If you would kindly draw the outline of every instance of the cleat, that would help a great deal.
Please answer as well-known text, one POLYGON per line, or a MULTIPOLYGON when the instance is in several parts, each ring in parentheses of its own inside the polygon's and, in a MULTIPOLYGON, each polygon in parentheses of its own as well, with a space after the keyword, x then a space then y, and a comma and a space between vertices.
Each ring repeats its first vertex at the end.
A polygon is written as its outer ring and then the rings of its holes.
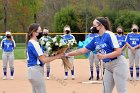
POLYGON ((73 74, 72 76, 72 80, 75 80, 75 78, 73 74))
POLYGON ((15 78, 12 76, 9 78, 12 80, 15 78))
POLYGON ((7 78, 7 76, 5 76, 4 75, 3 80, 6 80, 7 78))
POLYGON ((100 80, 100 78, 101 77, 97 76, 96 80, 100 80))
POLYGON ((139 77, 136 77, 136 81, 139 81, 139 77))
POLYGON ((133 81, 135 79, 132 77, 130 77, 130 81, 133 81))
POLYGON ((51 78, 47 77, 45 78, 48 80, 51 78))
POLYGON ((65 75, 64 80, 67 80, 68 78, 68 76, 66 76, 65 75))
POLYGON ((93 80, 93 76, 90 76, 89 80, 93 80))

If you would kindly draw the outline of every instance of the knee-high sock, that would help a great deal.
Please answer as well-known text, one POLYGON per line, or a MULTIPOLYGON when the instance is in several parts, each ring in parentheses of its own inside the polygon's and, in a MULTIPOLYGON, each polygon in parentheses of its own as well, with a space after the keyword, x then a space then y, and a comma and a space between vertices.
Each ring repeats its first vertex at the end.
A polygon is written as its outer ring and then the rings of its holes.
POLYGON ((12 77, 14 73, 14 68, 12 67, 10 67, 10 73, 12 77))
POLYGON ((96 67, 96 72, 98 77, 99 77, 99 73, 100 71, 99 67, 96 67))
POLYGON ((4 77, 5 76, 7 75, 7 68, 3 68, 4 77))
POLYGON ((133 67, 130 67, 130 76, 133 77, 133 67))
POLYGON ((136 77, 139 77, 139 67, 136 67, 136 77))
POLYGON ((68 76, 68 72, 65 72, 65 76, 68 76))
POLYGON ((50 68, 47 68, 47 77, 49 77, 50 73, 50 68))
POLYGON ((90 67, 91 78, 92 76, 93 78, 93 67, 90 67))

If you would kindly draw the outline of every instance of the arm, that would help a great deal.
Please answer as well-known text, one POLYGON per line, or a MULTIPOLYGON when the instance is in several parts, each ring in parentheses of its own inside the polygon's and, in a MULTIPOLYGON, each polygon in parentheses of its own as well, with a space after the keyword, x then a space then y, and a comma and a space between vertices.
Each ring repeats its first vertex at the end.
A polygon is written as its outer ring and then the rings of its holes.
POLYGON ((126 44, 128 47, 129 48, 132 50, 133 50, 133 48, 127 41, 126 44))
POLYGON ((126 47, 127 45, 126 44, 121 48, 122 52, 126 47))
POLYGON ((47 57, 44 55, 39 56, 38 59, 40 60, 44 63, 48 63, 54 60, 62 57, 63 55, 64 57, 64 53, 60 53, 62 54, 55 55, 57 56, 47 57))
POLYGON ((116 48, 113 50, 115 51, 108 54, 97 54, 97 58, 101 60, 103 59, 110 58, 114 58, 120 55, 121 53, 121 49, 120 48, 116 48))
POLYGON ((136 49, 140 48, 140 44, 134 47, 136 49))
POLYGON ((91 51, 85 48, 82 48, 68 53, 64 56, 74 56, 84 54, 88 52, 89 52, 91 51))

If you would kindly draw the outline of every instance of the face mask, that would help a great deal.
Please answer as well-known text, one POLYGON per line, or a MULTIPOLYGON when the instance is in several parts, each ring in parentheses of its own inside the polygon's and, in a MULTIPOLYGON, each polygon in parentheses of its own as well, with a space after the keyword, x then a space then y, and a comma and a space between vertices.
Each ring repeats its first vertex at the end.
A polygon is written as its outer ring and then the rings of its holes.
POLYGON ((43 36, 42 32, 41 33, 40 32, 38 36, 36 36, 38 40, 39 39, 42 37, 42 34, 43 36))
POLYGON ((6 36, 7 38, 11 38, 11 36, 6 36))
POLYGON ((66 34, 69 34, 71 32, 68 30, 66 30, 66 34))
POLYGON ((116 32, 120 35, 124 33, 122 32, 116 32))
POLYGON ((48 36, 48 34, 43 34, 44 36, 48 36))
POLYGON ((98 31, 96 27, 93 27, 91 31, 91 33, 99 33, 99 29, 98 31))
POLYGON ((133 32, 137 32, 137 29, 133 29, 133 32))

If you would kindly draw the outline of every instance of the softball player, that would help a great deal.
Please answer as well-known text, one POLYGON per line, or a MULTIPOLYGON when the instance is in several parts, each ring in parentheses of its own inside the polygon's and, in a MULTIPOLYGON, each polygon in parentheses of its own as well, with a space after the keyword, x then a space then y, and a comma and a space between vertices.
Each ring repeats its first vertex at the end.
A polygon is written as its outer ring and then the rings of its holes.
MULTIPOLYGON (((70 27, 71 26, 66 25, 64 28, 64 32, 63 39, 66 40, 73 39, 74 38, 75 40, 75 37, 69 33, 71 32, 70 27)), ((72 80, 74 80, 75 79, 74 74, 74 63, 73 65, 74 60, 74 56, 72 56, 67 59, 71 62, 72 66, 71 73, 72 80)), ((68 71, 65 67, 64 70, 65 68, 65 74, 64 79, 67 80, 68 78, 68 71)), ((68 49, 67 49, 66 53, 70 52, 74 49, 71 47, 68 49)))
POLYGON ((140 48, 140 35, 138 33, 138 26, 135 24, 133 24, 131 30, 132 28, 132 32, 127 35, 126 39, 126 43, 128 47, 128 53, 129 59, 130 65, 129 63, 130 71, 130 77, 131 75, 130 80, 131 80, 135 79, 133 77, 133 68, 135 63, 136 71, 136 80, 139 80, 139 65, 140 51, 139 46, 140 48))
MULTIPOLYGON (((49 31, 47 28, 44 28, 43 31, 43 37, 41 37, 40 41, 44 40, 46 42, 52 38, 49 36, 48 37, 49 31)), ((50 72, 50 63, 47 63, 46 66, 47 71, 46 75, 46 79, 49 80, 50 72)), ((48 54, 47 49, 47 47, 42 46, 44 51, 45 51, 46 54, 48 54)))
POLYGON ((30 84, 31 82, 32 88, 33 93, 46 93, 46 89, 45 82, 43 78, 44 70, 43 72, 43 67, 44 63, 49 63, 49 62, 61 57, 62 55, 63 57, 63 54, 59 54, 55 56, 51 57, 46 57, 43 53, 43 51, 40 45, 39 46, 38 38, 39 40, 42 36, 42 33, 41 28, 39 24, 33 23, 35 24, 31 24, 29 28, 29 30, 27 36, 26 42, 27 46, 27 51, 26 49, 27 53, 28 71, 28 77, 30 84))
POLYGON ((6 39, 5 37, 1 42, 1 46, 3 50, 2 56, 3 64, 3 71, 4 75, 3 80, 6 80, 7 78, 7 63, 9 60, 10 71, 10 75, 11 75, 10 79, 13 80, 14 79, 13 74, 14 76, 14 52, 13 52, 15 47, 16 47, 14 39, 13 40, 11 32, 8 31, 4 34, 6 35, 6 39))
POLYGON ((126 36, 122 34, 124 33, 122 32, 124 32, 122 27, 120 26, 118 26, 116 30, 117 30, 117 34, 116 35, 119 45, 122 50, 122 55, 126 56, 126 41, 125 40, 126 36))
MULTIPOLYGON (((99 59, 97 58, 97 56, 96 56, 96 51, 90 52, 90 54, 88 59, 89 59, 89 62, 90 62, 90 77, 89 80, 93 80, 93 68, 94 68, 94 62, 96 67, 96 73, 97 73, 96 80, 99 80, 101 78, 99 76, 100 67, 99 67, 99 59)), ((86 37, 87 39, 92 40, 93 38, 98 36, 98 34, 92 32, 92 30, 91 30, 91 34, 87 35, 87 37, 86 37)), ((91 28, 92 29, 92 28, 91 28)))
POLYGON ((114 87, 115 84, 118 92, 119 93, 127 93, 127 80, 128 66, 125 57, 121 55, 121 48, 120 50, 119 45, 116 37, 115 34, 110 31, 109 27, 109 22, 107 18, 101 17, 97 17, 93 22, 93 30, 94 32, 99 34, 99 36, 94 38, 85 48, 82 48, 75 51, 71 52, 65 55, 68 56, 75 56, 81 54, 83 54, 87 52, 97 50, 97 58, 98 58, 104 62, 105 67, 105 71, 103 79, 103 93, 112 93, 112 91, 114 87))

